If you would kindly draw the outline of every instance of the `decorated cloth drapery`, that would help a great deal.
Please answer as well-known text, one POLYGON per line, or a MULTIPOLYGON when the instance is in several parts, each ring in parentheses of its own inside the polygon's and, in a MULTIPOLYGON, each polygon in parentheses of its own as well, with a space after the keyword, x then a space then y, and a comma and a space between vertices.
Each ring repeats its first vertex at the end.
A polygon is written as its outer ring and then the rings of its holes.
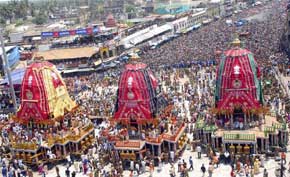
POLYGON ((31 121, 36 123, 47 124, 53 124, 55 120, 65 115, 65 111, 70 111, 77 106, 71 99, 68 94, 65 84, 57 70, 54 65, 48 62, 35 62, 28 67, 25 73, 21 88, 21 105, 19 109, 15 118, 17 120, 21 123, 25 124, 31 121))
POLYGON ((157 81, 150 70, 148 69, 146 64, 142 63, 136 63, 132 64, 127 64, 124 71, 123 71, 119 81, 118 95, 114 117, 115 120, 125 120, 128 122, 135 119, 137 123, 144 123, 144 120, 149 120, 153 118, 157 110, 156 105, 156 95, 157 81))
POLYGON ((217 71, 217 77, 215 95, 216 109, 226 111, 232 112, 235 108, 242 108, 244 113, 247 110, 253 109, 257 110, 261 107, 263 103, 263 99, 261 85, 260 75, 260 71, 254 58, 252 53, 250 51, 236 47, 232 49, 225 52, 223 56, 220 64, 217 71))

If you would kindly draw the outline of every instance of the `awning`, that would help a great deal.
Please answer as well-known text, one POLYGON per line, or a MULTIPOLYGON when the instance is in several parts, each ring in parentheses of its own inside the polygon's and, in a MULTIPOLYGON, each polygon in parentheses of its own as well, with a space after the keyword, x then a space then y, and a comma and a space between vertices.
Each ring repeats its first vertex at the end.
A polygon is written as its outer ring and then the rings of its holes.
POLYGON ((192 26, 193 29, 197 29, 201 27, 201 23, 199 23, 197 24, 192 26))
POLYGON ((102 64, 102 61, 100 60, 97 60, 97 61, 93 63, 95 64, 93 65, 98 66, 102 64))
POLYGON ((94 71, 94 68, 84 68, 78 69, 80 68, 76 69, 68 70, 61 71, 65 74, 73 73, 80 72, 89 72, 94 71))
POLYGON ((135 45, 147 40, 153 38, 153 37, 163 33, 170 30, 171 28, 171 26, 169 25, 164 25, 153 29, 147 33, 143 34, 145 35, 139 36, 135 38, 130 41, 131 42, 135 45))
MULTIPOLYGON (((20 68, 22 69, 17 69, 11 72, 11 76, 13 84, 14 85, 21 85, 22 83, 23 78, 25 73, 25 68, 20 68)), ((7 77, 4 78, 6 79, 3 79, 0 83, 2 85, 8 84, 9 82, 7 77)))
POLYGON ((37 37, 32 37, 32 41, 36 41, 41 40, 41 37, 39 36, 35 36, 37 37))
POLYGON ((143 31, 145 32, 138 35, 134 36, 134 38, 131 38, 125 41, 126 40, 122 40, 125 47, 126 48, 130 48, 134 46, 135 45, 139 44, 156 36, 168 31, 172 29, 172 27, 170 25, 166 24, 165 25, 157 27, 151 27, 153 28, 147 31, 143 31))

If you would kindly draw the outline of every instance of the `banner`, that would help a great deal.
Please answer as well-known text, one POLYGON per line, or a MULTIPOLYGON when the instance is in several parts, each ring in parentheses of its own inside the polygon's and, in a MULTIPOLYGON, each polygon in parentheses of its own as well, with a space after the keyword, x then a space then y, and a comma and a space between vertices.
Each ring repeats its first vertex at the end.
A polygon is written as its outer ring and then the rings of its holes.
POLYGON ((59 33, 59 37, 69 36, 70 34, 70 32, 68 31, 60 31, 59 33))
POLYGON ((87 30, 85 29, 78 29, 80 30, 76 30, 76 34, 79 35, 83 35, 87 34, 87 30))
POLYGON ((53 37, 53 32, 42 32, 41 34, 42 38, 49 37, 53 37))
POLYGON ((72 30, 57 31, 51 32, 42 32, 41 35, 42 38, 48 38, 52 37, 56 38, 68 36, 77 35, 89 35, 98 33, 100 31, 98 27, 94 28, 87 28, 72 30))

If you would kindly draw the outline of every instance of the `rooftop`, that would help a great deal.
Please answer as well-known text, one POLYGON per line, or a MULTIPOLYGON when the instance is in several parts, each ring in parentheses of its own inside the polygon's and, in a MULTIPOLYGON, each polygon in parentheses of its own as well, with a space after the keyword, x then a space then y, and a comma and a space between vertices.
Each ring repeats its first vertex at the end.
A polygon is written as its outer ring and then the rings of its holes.
POLYGON ((61 49, 57 49, 46 51, 36 52, 34 56, 35 57, 43 57, 43 60, 58 60, 71 59, 84 58, 88 58, 98 52, 98 48, 96 47, 81 47, 79 48, 75 48, 61 49))

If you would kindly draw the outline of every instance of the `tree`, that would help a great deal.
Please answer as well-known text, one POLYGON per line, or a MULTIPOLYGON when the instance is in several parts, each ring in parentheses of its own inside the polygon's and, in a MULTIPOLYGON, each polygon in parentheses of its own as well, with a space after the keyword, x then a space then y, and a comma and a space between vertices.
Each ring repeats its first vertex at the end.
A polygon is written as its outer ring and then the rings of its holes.
POLYGON ((1 18, 0 19, 0 24, 5 24, 6 23, 5 19, 1 18))
POLYGON ((127 4, 125 8, 127 14, 128 13, 132 13, 136 12, 136 9, 134 5, 131 5, 127 4))
POLYGON ((97 11, 99 14, 103 14, 104 12, 104 8, 103 4, 98 4, 97 7, 97 11))
POLYGON ((30 6, 29 10, 30 8, 30 14, 33 18, 35 15, 35 9, 34 11, 35 7, 34 3, 31 3, 30 6))
POLYGON ((0 16, 5 20, 9 20, 11 21, 14 15, 13 9, 11 5, 7 4, 2 4, 0 7, 0 16))
POLYGON ((46 17, 44 14, 40 14, 38 15, 34 18, 33 23, 38 24, 36 25, 41 25, 45 23, 46 23, 47 19, 47 15, 46 17))

